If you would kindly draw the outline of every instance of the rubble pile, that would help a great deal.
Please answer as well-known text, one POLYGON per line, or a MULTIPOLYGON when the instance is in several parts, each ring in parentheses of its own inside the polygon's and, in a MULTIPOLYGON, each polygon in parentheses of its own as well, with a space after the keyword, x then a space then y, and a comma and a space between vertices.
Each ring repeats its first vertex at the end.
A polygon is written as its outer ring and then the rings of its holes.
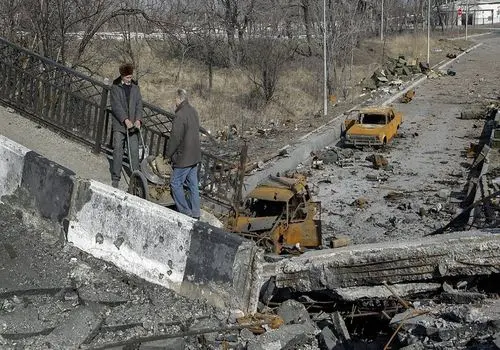
POLYGON ((400 56, 397 58, 389 58, 385 65, 385 67, 374 72, 372 76, 364 81, 363 87, 368 90, 375 90, 382 87, 389 86, 398 86, 403 84, 403 81, 408 80, 412 75, 420 73, 422 71, 416 59, 408 59, 404 56, 400 56))
POLYGON ((353 166, 355 161, 355 151, 352 149, 343 148, 334 146, 330 147, 326 147, 322 150, 312 155, 312 169, 323 170, 326 165, 336 165, 344 168, 347 167, 353 166))
POLYGON ((493 299, 489 299, 482 293, 455 290, 445 283, 443 287, 445 290, 441 295, 438 302, 432 300, 413 303, 412 307, 405 311, 394 316, 390 321, 390 325, 397 333, 398 339, 403 349, 498 349, 500 337, 500 301, 497 297, 493 299))

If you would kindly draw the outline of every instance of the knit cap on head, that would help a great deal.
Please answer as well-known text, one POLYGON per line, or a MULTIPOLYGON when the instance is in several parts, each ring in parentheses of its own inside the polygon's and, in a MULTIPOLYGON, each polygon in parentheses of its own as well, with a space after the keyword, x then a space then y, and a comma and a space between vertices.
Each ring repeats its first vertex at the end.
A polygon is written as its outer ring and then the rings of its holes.
POLYGON ((129 63, 124 63, 126 64, 122 64, 119 68, 119 72, 121 76, 125 76, 132 75, 134 70, 134 69, 133 65, 129 63))

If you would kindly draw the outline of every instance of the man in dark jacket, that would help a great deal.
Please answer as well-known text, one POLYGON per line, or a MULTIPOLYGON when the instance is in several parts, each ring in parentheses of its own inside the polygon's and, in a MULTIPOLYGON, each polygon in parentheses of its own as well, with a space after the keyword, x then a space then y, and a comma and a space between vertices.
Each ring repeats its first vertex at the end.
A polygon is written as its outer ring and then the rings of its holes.
POLYGON ((173 198, 175 202, 178 211, 195 218, 200 218, 200 199, 198 185, 198 164, 201 160, 201 150, 199 134, 200 125, 197 111, 189 104, 186 91, 178 88, 176 98, 176 109, 169 141, 167 147, 166 157, 171 160, 173 171, 170 184, 173 198), (186 185, 188 193, 188 199, 184 193, 184 185, 186 185))
POLYGON ((139 169, 139 134, 136 130, 140 129, 142 121, 142 97, 137 82, 132 79, 134 67, 130 64, 124 64, 119 67, 120 77, 114 80, 111 90, 111 101, 112 115, 113 144, 112 183, 112 187, 118 187, 121 176, 121 172, 126 138, 126 132, 129 132, 130 149, 129 160, 131 169, 135 170, 139 169), (134 128, 136 132, 129 131, 134 128))

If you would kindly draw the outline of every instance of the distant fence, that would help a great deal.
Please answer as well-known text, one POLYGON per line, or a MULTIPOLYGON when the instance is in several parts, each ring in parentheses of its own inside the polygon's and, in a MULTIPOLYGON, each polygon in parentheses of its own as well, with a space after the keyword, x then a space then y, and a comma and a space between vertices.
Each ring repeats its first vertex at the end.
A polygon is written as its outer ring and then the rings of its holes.
MULTIPOLYGON (((111 149, 111 113, 109 99, 109 86, 67 67, 0 38, 0 101, 60 132, 71 138, 91 146, 95 152, 109 153, 111 149)), ((231 152, 223 157, 213 155, 206 146, 202 151, 202 163, 200 169, 200 187, 203 198, 231 207, 240 198, 244 172, 244 165, 246 161, 246 145, 236 152, 231 152)), ((165 153, 174 115, 145 101, 143 107, 144 136, 145 142, 149 147, 150 153, 157 155, 165 153)))

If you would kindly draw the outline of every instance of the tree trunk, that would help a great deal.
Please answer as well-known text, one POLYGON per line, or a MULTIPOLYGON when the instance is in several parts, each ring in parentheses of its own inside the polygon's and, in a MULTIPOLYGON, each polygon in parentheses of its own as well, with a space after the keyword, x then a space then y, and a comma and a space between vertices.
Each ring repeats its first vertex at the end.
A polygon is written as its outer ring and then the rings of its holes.
POLYGON ((303 19, 306 33, 307 49, 307 53, 310 58, 312 55, 311 41, 312 41, 311 37, 310 16, 310 5, 309 0, 303 0, 301 1, 301 5, 303 12, 303 19))

